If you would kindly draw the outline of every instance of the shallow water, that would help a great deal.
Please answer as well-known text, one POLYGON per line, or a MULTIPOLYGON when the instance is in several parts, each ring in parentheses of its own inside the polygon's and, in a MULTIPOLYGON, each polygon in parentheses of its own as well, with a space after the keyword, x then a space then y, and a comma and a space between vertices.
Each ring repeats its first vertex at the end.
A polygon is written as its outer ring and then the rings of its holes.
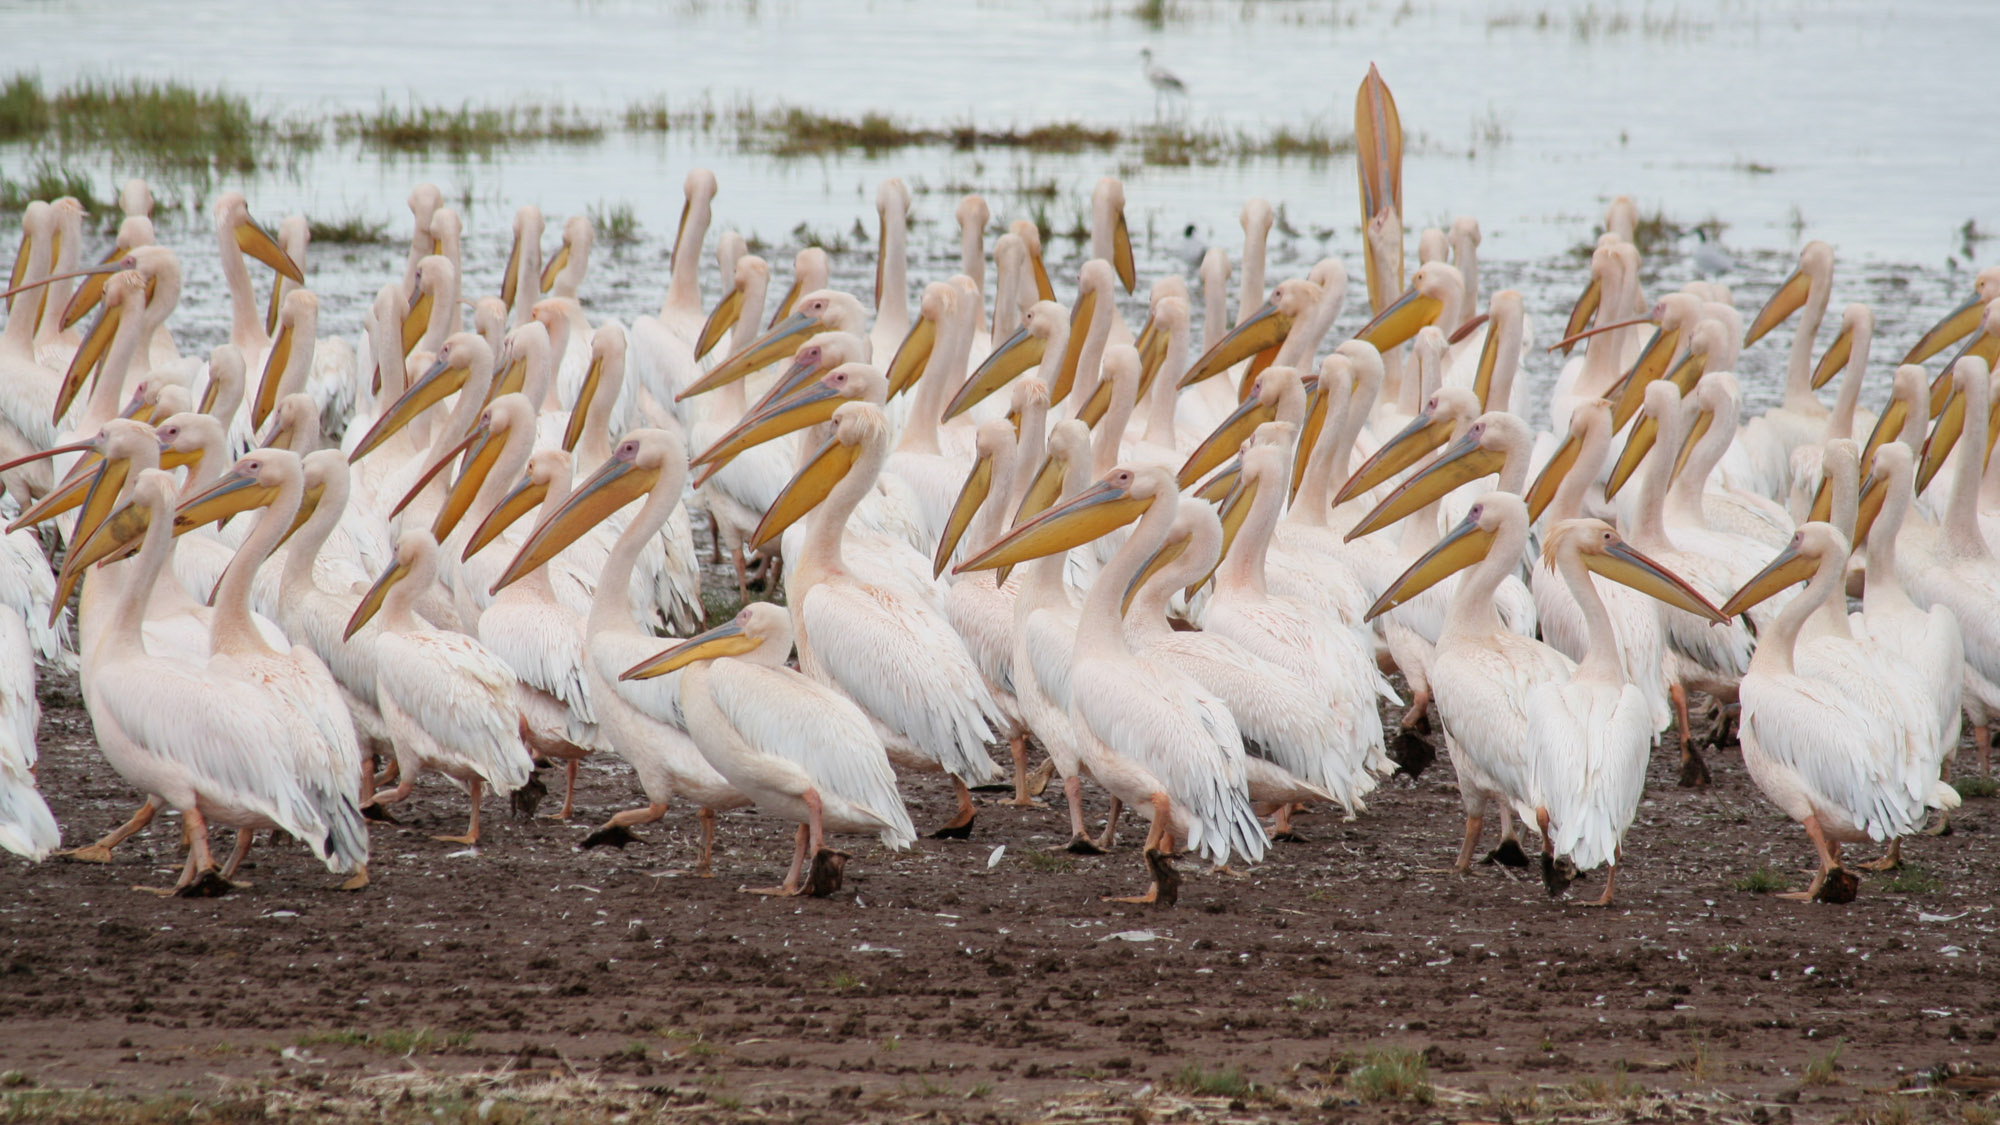
MULTIPOLYGON (((1406 225, 1413 231, 1470 212, 1484 225, 1485 287, 1521 286, 1548 336, 1582 279, 1579 257, 1611 195, 1624 192, 1681 223, 1717 218, 1738 261, 1739 305, 1761 300, 1805 238, 1832 241, 1843 262, 1833 310, 1853 298, 1877 303, 1883 350, 1896 350, 1969 284, 1969 265, 1995 253, 1960 236, 1965 221, 2000 229, 2000 148, 1983 143, 1981 104, 1940 45, 2000 41, 2000 6, 1969 0, 1879 4, 1283 3, 1170 4, 1158 25, 1134 18, 1124 6, 992 0, 971 7, 890 0, 851 4, 492 0, 455 14, 377 0, 250 8, 200 0, 145 14, 109 0, 0 5, 0 37, 52 85, 84 75, 174 77, 242 92, 273 113, 321 114, 409 100, 446 105, 555 100, 610 114, 639 99, 792 102, 850 116, 885 109, 915 123, 1032 124, 1064 119, 1122 127, 1165 113, 1198 124, 1261 129, 1318 120, 1345 134, 1355 87, 1372 59, 1394 88, 1407 133, 1406 225), (1186 101, 1158 107, 1136 54, 1146 44, 1189 85, 1186 101)), ((513 207, 535 201, 552 220, 594 204, 630 203, 642 227, 637 246, 596 256, 587 295, 595 312, 626 318, 657 305, 685 170, 699 163, 718 172, 717 225, 760 238, 783 274, 800 224, 862 250, 837 257, 841 276, 862 283, 875 183, 900 174, 916 188, 913 282, 939 277, 955 256, 949 212, 966 185, 985 191, 1002 221, 1028 212, 1020 185, 1056 182, 1052 224, 1066 227, 1099 174, 1124 175, 1143 273, 1179 268, 1185 226, 1237 252, 1241 201, 1257 193, 1280 205, 1297 235, 1274 237, 1274 280, 1330 252, 1359 270, 1353 160, 1258 160, 1189 169, 1137 165, 1129 154, 1039 155, 926 148, 790 160, 739 151, 729 139, 684 131, 643 137, 612 130, 601 143, 518 145, 491 159, 382 158, 339 144, 242 184, 259 215, 371 216, 406 234, 409 185, 431 179, 466 213, 469 279, 489 283, 499 270, 513 207)), ((330 330, 349 332, 399 252, 370 248, 319 253, 312 268, 330 330)), ((224 313, 203 217, 166 225, 167 240, 194 249, 184 332, 197 345, 220 337, 224 313)), ((1654 255, 1650 291, 1693 276, 1686 243, 1654 255)), ((1782 340, 1744 357, 1752 398, 1763 398, 1782 340)), ((74 155, 109 187, 130 169, 111 156, 74 155)), ((19 168, 28 154, 0 146, 0 163, 19 168)), ((1074 259, 1077 247, 1057 239, 1052 257, 1074 259)))

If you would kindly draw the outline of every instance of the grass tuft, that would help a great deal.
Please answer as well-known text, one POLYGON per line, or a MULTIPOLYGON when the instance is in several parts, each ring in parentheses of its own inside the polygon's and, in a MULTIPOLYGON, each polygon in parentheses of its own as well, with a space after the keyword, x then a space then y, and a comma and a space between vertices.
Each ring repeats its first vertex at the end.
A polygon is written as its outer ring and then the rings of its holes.
POLYGON ((382 243, 388 240, 388 223, 369 218, 356 212, 339 218, 309 218, 309 237, 312 244, 341 245, 356 245, 382 243))
POLYGON ((1761 866, 1748 874, 1733 881, 1731 887, 1738 891, 1762 894, 1779 892, 1785 889, 1788 884, 1786 877, 1778 871, 1768 866, 1761 866))
POLYGON ((827 986, 834 991, 847 992, 862 990, 866 987, 866 983, 858 976, 849 972, 841 972, 828 979, 827 986))
POLYGON ((96 198, 93 192, 91 179, 87 174, 49 160, 39 160, 26 177, 19 181, 0 175, 0 209, 21 210, 34 200, 52 201, 67 196, 77 199, 91 213, 107 208, 108 204, 96 198))
POLYGON ((1253 1087, 1238 1067, 1230 1066, 1210 1071, 1197 1064, 1189 1064, 1177 1073, 1171 1081, 1173 1087, 1187 1094, 1201 1096, 1239 1098, 1249 1093, 1253 1087))
POLYGON ((2000 794, 2000 780, 1992 777, 1968 777, 1955 780, 1951 783, 1962 799, 1990 799, 2000 794))
POLYGON ((640 226, 633 208, 629 202, 621 201, 615 204, 602 203, 590 205, 588 214, 596 238, 615 248, 621 248, 636 243, 640 236, 640 226))
POLYGON ((577 108, 554 104, 530 103, 500 107, 463 104, 456 108, 410 104, 400 106, 385 104, 372 111, 349 113, 335 119, 336 134, 379 150, 396 153, 488 154, 506 145, 541 141, 573 143, 598 141, 605 134, 603 125, 577 108))
POLYGON ((379 1032, 365 1032, 354 1029, 309 1032, 299 1036, 296 1044, 303 1047, 318 1046, 350 1046, 401 1056, 420 1054, 435 1054, 471 1045, 472 1035, 462 1032, 440 1035, 427 1028, 413 1029, 390 1029, 379 1032))
POLYGON ((1349 1089, 1363 1101, 1374 1102, 1406 1101, 1428 1106, 1435 1100, 1435 1090, 1429 1081, 1427 1064, 1421 1052, 1406 1048, 1388 1048, 1368 1052, 1359 1063, 1350 1068, 1347 1078, 1349 1089))
POLYGON ((1926 869, 1915 865, 1906 864, 1883 883, 1884 889, 1891 893, 1904 894, 1934 894, 1944 890, 1942 881, 1926 869))
POLYGON ((1837 1041, 1826 1054, 1815 1056, 1808 1060, 1801 1073, 1801 1081, 1804 1086, 1827 1086, 1836 1084, 1840 1081, 1836 1073, 1840 1070, 1839 1059, 1844 1047, 1844 1041, 1837 1041))

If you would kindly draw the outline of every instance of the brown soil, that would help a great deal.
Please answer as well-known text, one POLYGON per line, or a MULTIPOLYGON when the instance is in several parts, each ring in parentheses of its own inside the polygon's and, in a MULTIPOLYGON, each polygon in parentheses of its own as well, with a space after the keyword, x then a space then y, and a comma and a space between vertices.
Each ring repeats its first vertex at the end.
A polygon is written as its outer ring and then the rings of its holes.
MULTIPOLYGON (((1104 905, 1098 896, 1143 889, 1136 827, 1103 859, 1049 852, 1066 838, 1060 812, 983 804, 971 842, 924 841, 903 856, 853 841, 845 891, 830 900, 777 900, 736 893, 781 876, 792 829, 747 812, 721 817, 715 879, 690 878, 696 822, 683 808, 627 849, 576 850, 589 826, 638 799, 615 759, 585 764, 573 823, 514 819, 489 803, 490 834, 475 853, 430 838, 464 829, 464 797, 433 778, 375 834, 374 886, 349 895, 296 844, 254 852, 246 888, 219 900, 163 900, 129 888, 172 881, 182 853, 171 817, 124 846, 113 865, 8 865, 0 894, 0 1118, 92 1117, 107 1107, 243 1105, 390 1120, 528 1119, 638 1111, 669 1116, 852 1120, 935 1112, 942 1119, 1207 1119, 1248 1115, 1514 1118, 1678 1114, 1761 1121, 1826 1119, 1945 1064, 1991 1067, 2000 1057, 1994 872, 2000 869, 2000 805, 1968 800, 1950 838, 1913 840, 1901 882, 1868 872, 1852 905, 1801 905, 1733 887, 1763 867, 1802 887, 1810 852, 1802 833, 1757 795, 1735 753, 1711 753, 1712 789, 1677 789, 1672 751, 1658 755, 1612 911, 1584 909, 1601 875, 1552 901, 1536 873, 1482 865, 1464 877, 1438 871, 1455 855, 1462 823, 1449 764, 1388 784, 1356 823, 1322 812, 1297 822, 1309 842, 1281 845, 1245 878, 1183 866, 1183 898, 1173 910, 1104 905), (1433 1100, 1362 1100, 1377 1088, 1351 1069, 1394 1047, 1422 1053, 1433 1100)), ((95 752, 84 713, 50 695, 40 780, 72 843, 89 841, 124 818, 135 798, 95 752)), ((917 778, 907 789, 918 825, 941 823, 951 805, 943 785, 917 778)), ((1977 1109, 1900 1096, 1928 1114, 1977 1109)))

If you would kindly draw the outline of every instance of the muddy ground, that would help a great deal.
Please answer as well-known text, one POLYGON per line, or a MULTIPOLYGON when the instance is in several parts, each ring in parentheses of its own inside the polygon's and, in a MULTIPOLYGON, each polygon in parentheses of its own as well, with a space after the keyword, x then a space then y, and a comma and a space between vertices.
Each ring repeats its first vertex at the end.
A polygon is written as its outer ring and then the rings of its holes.
MULTIPOLYGON (((1281 845, 1246 877, 1187 870, 1175 909, 1105 905, 1098 896, 1142 889, 1136 827, 1103 859, 1064 855, 1061 811, 983 804, 971 842, 925 841, 903 856, 857 841, 844 893, 829 900, 775 900, 737 893, 781 875, 792 829, 747 812, 722 817, 713 879, 692 878, 696 819, 681 809, 624 850, 576 848, 592 823, 636 801, 636 787, 615 759, 585 765, 573 822, 515 819, 489 804, 490 834, 475 852, 430 837, 463 830, 464 797, 433 779, 375 833, 374 885, 349 895, 297 845, 253 853, 246 888, 219 900, 163 900, 131 888, 172 882, 180 859, 177 822, 164 817, 108 865, 9 864, 0 881, 0 1118, 92 1120, 117 1110, 152 1120, 306 1112, 374 1120, 527 1120, 636 1114, 695 1119, 1188 1120, 1262 1116, 1525 1120, 1539 1117, 1824 1120, 1852 1113, 1986 1122, 2000 1052, 1999 801, 1968 800, 1948 838, 1913 841, 1901 876, 1867 875, 1852 905, 1800 905, 1741 888, 1761 870, 1801 887, 1810 852, 1802 833, 1759 797, 1734 752, 1712 753, 1713 787, 1677 789, 1671 752, 1657 759, 1612 910, 1586 910, 1597 876, 1552 901, 1536 873, 1489 865, 1451 876, 1460 812, 1449 763, 1389 783, 1353 824, 1323 812, 1298 821, 1309 842, 1281 845), (1949 1065, 1959 1096, 1889 1092, 1926 1087, 1949 1065)), ((41 781, 70 841, 87 841, 120 821, 135 799, 93 748, 87 717, 48 684, 41 781)), ((944 786, 917 778, 907 788, 920 826, 949 814, 944 786)))

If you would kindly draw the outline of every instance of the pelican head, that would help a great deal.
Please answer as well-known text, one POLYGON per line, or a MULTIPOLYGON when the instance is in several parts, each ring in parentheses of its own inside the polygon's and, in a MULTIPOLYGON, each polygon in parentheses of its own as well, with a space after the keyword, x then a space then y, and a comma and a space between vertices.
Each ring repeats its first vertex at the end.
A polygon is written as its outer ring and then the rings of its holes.
POLYGON ((1431 395, 1423 410, 1361 466, 1336 493, 1334 504, 1343 503, 1384 483, 1450 439, 1462 422, 1468 422, 1479 414, 1478 400, 1471 391, 1456 387, 1441 387, 1431 395))
POLYGON ((1042 242, 1039 229, 1032 220, 1018 219, 1010 224, 1009 231, 1020 239, 1027 253, 1028 260, 1035 282, 1037 299, 1044 301, 1053 301, 1055 295, 1043 256, 1042 242))
POLYGON ((1092 192, 1093 236, 1093 255, 1112 264, 1126 293, 1131 294, 1136 288, 1136 273, 1133 252, 1125 212, 1125 193, 1121 180, 1106 176, 1098 181, 1092 192))
POLYGON ((1617 582, 1664 603, 1715 623, 1726 623, 1728 618, 1687 582, 1627 544, 1609 524, 1591 517, 1561 521, 1544 536, 1542 556, 1545 564, 1555 569, 1572 556, 1589 572, 1617 582))
POLYGON ((504 306, 511 308, 515 302, 524 254, 528 247, 538 247, 545 228, 545 220, 540 208, 532 204, 525 204, 518 208, 513 220, 510 251, 503 275, 500 299, 504 306))
POLYGON ((438 544, 426 529, 405 530, 397 539, 393 560, 359 602, 343 633, 343 640, 351 639, 381 611, 391 605, 392 595, 398 608, 407 608, 436 579, 438 544))
POLYGON ((1464 485, 1501 471, 1510 455, 1521 456, 1533 445, 1533 432, 1518 416, 1504 412, 1490 412, 1480 415, 1428 465, 1412 475, 1346 534, 1349 541, 1393 524, 1464 485))
POLYGON ((175 536, 206 525, 226 520, 236 515, 272 504, 288 485, 302 485, 303 479, 300 457, 286 450, 260 449, 242 457, 207 488, 180 503, 175 516, 175 536))
POLYGON ((572 460, 569 453, 560 449, 537 450, 530 456, 523 477, 493 508, 468 541, 461 555, 461 560, 469 560, 496 539, 521 518, 553 498, 558 505, 567 498, 572 478, 572 460))
POLYGON ((716 305, 702 327, 696 342, 695 353, 697 361, 707 355, 738 322, 750 296, 755 292, 759 300, 769 281, 769 265, 759 256, 746 254, 736 260, 731 288, 716 305))
POLYGON ((540 522, 491 589, 495 593, 535 570, 609 516, 635 500, 663 487, 676 498, 686 484, 687 457, 679 436, 665 430, 643 429, 628 433, 599 468, 573 489, 563 505, 540 522))
POLYGON ((623 327, 614 321, 607 320, 592 333, 590 361, 567 422, 562 444, 564 450, 574 452, 599 395, 603 393, 606 381, 611 380, 622 386, 627 341, 623 327))
MULTIPOLYGON (((111 516, 118 496, 136 471, 159 467, 160 447, 154 428, 136 420, 113 417, 91 439, 62 445, 0 465, 0 472, 31 461, 71 451, 95 456, 96 460, 79 459, 78 468, 58 487, 19 515, 7 528, 9 532, 34 525, 81 505, 70 543, 83 543, 111 516)), ((128 536, 119 536, 113 542, 123 542, 128 536)))
POLYGON ((1141 517, 1161 496, 1176 497, 1179 488, 1171 471, 1160 465, 1121 466, 1075 496, 1015 527, 1009 534, 976 557, 957 566, 954 573, 1010 566, 1086 544, 1141 517))
POLYGON ((1810 387, 1815 390, 1821 388, 1846 366, 1858 354, 1865 365, 1871 341, 1874 320, 1872 310, 1867 304, 1852 303, 1843 310, 1839 332, 1815 366, 1811 376, 1810 387))
POLYGON ((867 320, 865 311, 858 300, 846 293, 823 288, 802 295, 790 313, 762 336, 729 358, 677 395, 677 401, 708 391, 740 379, 769 364, 791 356, 815 333, 828 330, 864 332, 867 320))
POLYGON ((1562 483, 1576 467, 1589 447, 1595 447, 1595 463, 1599 464, 1612 436, 1610 403, 1602 399, 1590 399, 1578 403, 1572 408, 1568 432, 1524 496, 1531 522, 1538 519, 1555 497, 1562 483))
POLYGON ((460 332, 446 339, 433 362, 380 417, 349 456, 350 463, 357 461, 381 445, 429 408, 474 381, 486 381, 490 387, 494 360, 492 350, 483 337, 474 332, 460 332))
POLYGON ((1364 618, 1368 621, 1416 596, 1445 579, 1484 560, 1504 533, 1524 543, 1527 526, 1527 509, 1519 496, 1496 491, 1484 494, 1457 525, 1397 579, 1368 610, 1364 618))
POLYGON ((1955 308, 1924 334, 1901 361, 1905 364, 1920 364, 1971 333, 1978 328, 1988 303, 2000 298, 2000 266, 1988 266, 1977 274, 1973 293, 1967 301, 1955 308))
POLYGON ((1457 306, 1463 294, 1463 278, 1455 267, 1441 261, 1425 263, 1413 274, 1409 288, 1356 334, 1356 338, 1367 341, 1381 350, 1392 348, 1410 339, 1424 326, 1436 324, 1446 311, 1457 306))
POLYGON ((571 215, 564 223, 561 245, 545 266, 538 283, 541 293, 556 292, 560 295, 574 294, 587 268, 588 254, 594 242, 594 229, 588 215, 571 215))
POLYGON ((782 667, 793 646, 794 634, 789 614, 785 609, 769 602, 754 602, 747 605, 728 621, 672 647, 624 672, 620 680, 641 680, 666 675, 696 662, 727 658, 738 658, 769 667, 782 667))
POLYGON ((1798 529, 1786 547, 1761 571, 1745 583, 1719 611, 1726 618, 1734 618, 1796 583, 1812 579, 1823 567, 1825 560, 1837 560, 1835 564, 1843 567, 1850 551, 1848 541, 1837 528, 1825 522, 1808 522, 1798 529))
MULTIPOLYGON (((1632 476, 1659 439, 1666 418, 1681 410, 1682 397, 1679 388, 1670 382, 1658 381, 1646 388, 1643 394, 1643 408, 1638 419, 1631 425, 1626 443, 1611 471, 1604 490, 1607 499, 1614 498, 1632 476)), ((1613 426, 1618 426, 1619 420, 1614 409, 1613 426)))
POLYGON ((400 320, 402 354, 407 357, 425 336, 439 300, 455 300, 458 289, 457 267, 448 258, 433 254, 421 259, 417 268, 416 284, 408 295, 408 304, 400 320))
POLYGON ((1052 341, 1062 354, 1066 354, 1071 331, 1070 312, 1052 301, 1042 299, 1024 311, 1020 327, 1009 337, 998 344, 964 382, 946 409, 943 418, 949 420, 965 412, 1022 373, 1041 363, 1052 341))
POLYGON ((814 385, 749 415, 695 459, 695 465, 725 464, 743 451, 790 433, 831 420, 844 403, 863 400, 879 406, 886 400, 887 382, 883 375, 868 363, 845 363, 821 376, 814 385))
POLYGON ((1298 320, 1307 317, 1320 300, 1324 293, 1319 285, 1307 279, 1289 279, 1279 283, 1265 303, 1207 350, 1183 375, 1180 386, 1187 387, 1219 374, 1247 358, 1280 346, 1298 320))
POLYGON ((240 192, 226 191, 218 198, 215 213, 218 233, 231 239, 240 251, 269 266, 294 283, 303 284, 304 278, 300 268, 269 234, 254 221, 250 214, 246 199, 240 192))
POLYGON ((1783 323, 1807 303, 1809 295, 1814 292, 1824 292, 1830 287, 1834 264, 1834 253, 1831 246, 1821 240, 1812 240, 1801 250, 1799 266, 1769 299, 1747 329, 1743 347, 1748 347, 1783 323))
POLYGON ((303 387, 286 388, 283 384, 295 350, 302 350, 308 357, 316 343, 318 299, 309 289, 299 288, 288 292, 282 302, 278 318, 278 332, 273 341, 251 410, 252 427, 263 426, 278 398, 289 390, 299 390, 303 387))
POLYGON ((1672 293, 1660 298, 1648 319, 1658 327, 1612 395, 1614 420, 1621 429, 1638 409, 1649 386, 1666 375, 1680 344, 1703 319, 1703 301, 1689 293, 1672 293))
POLYGON ((941 324, 958 310, 961 296, 956 286, 948 282, 933 282, 925 286, 919 302, 919 314, 898 348, 885 373, 888 381, 888 395, 892 397, 912 387, 926 370, 934 351, 941 324))
POLYGON ((1260 425, 1279 419, 1295 423, 1305 415, 1305 393, 1300 372, 1291 366, 1277 365, 1268 368, 1258 375, 1249 394, 1190 455, 1177 476, 1182 487, 1189 486, 1234 454, 1260 425))

